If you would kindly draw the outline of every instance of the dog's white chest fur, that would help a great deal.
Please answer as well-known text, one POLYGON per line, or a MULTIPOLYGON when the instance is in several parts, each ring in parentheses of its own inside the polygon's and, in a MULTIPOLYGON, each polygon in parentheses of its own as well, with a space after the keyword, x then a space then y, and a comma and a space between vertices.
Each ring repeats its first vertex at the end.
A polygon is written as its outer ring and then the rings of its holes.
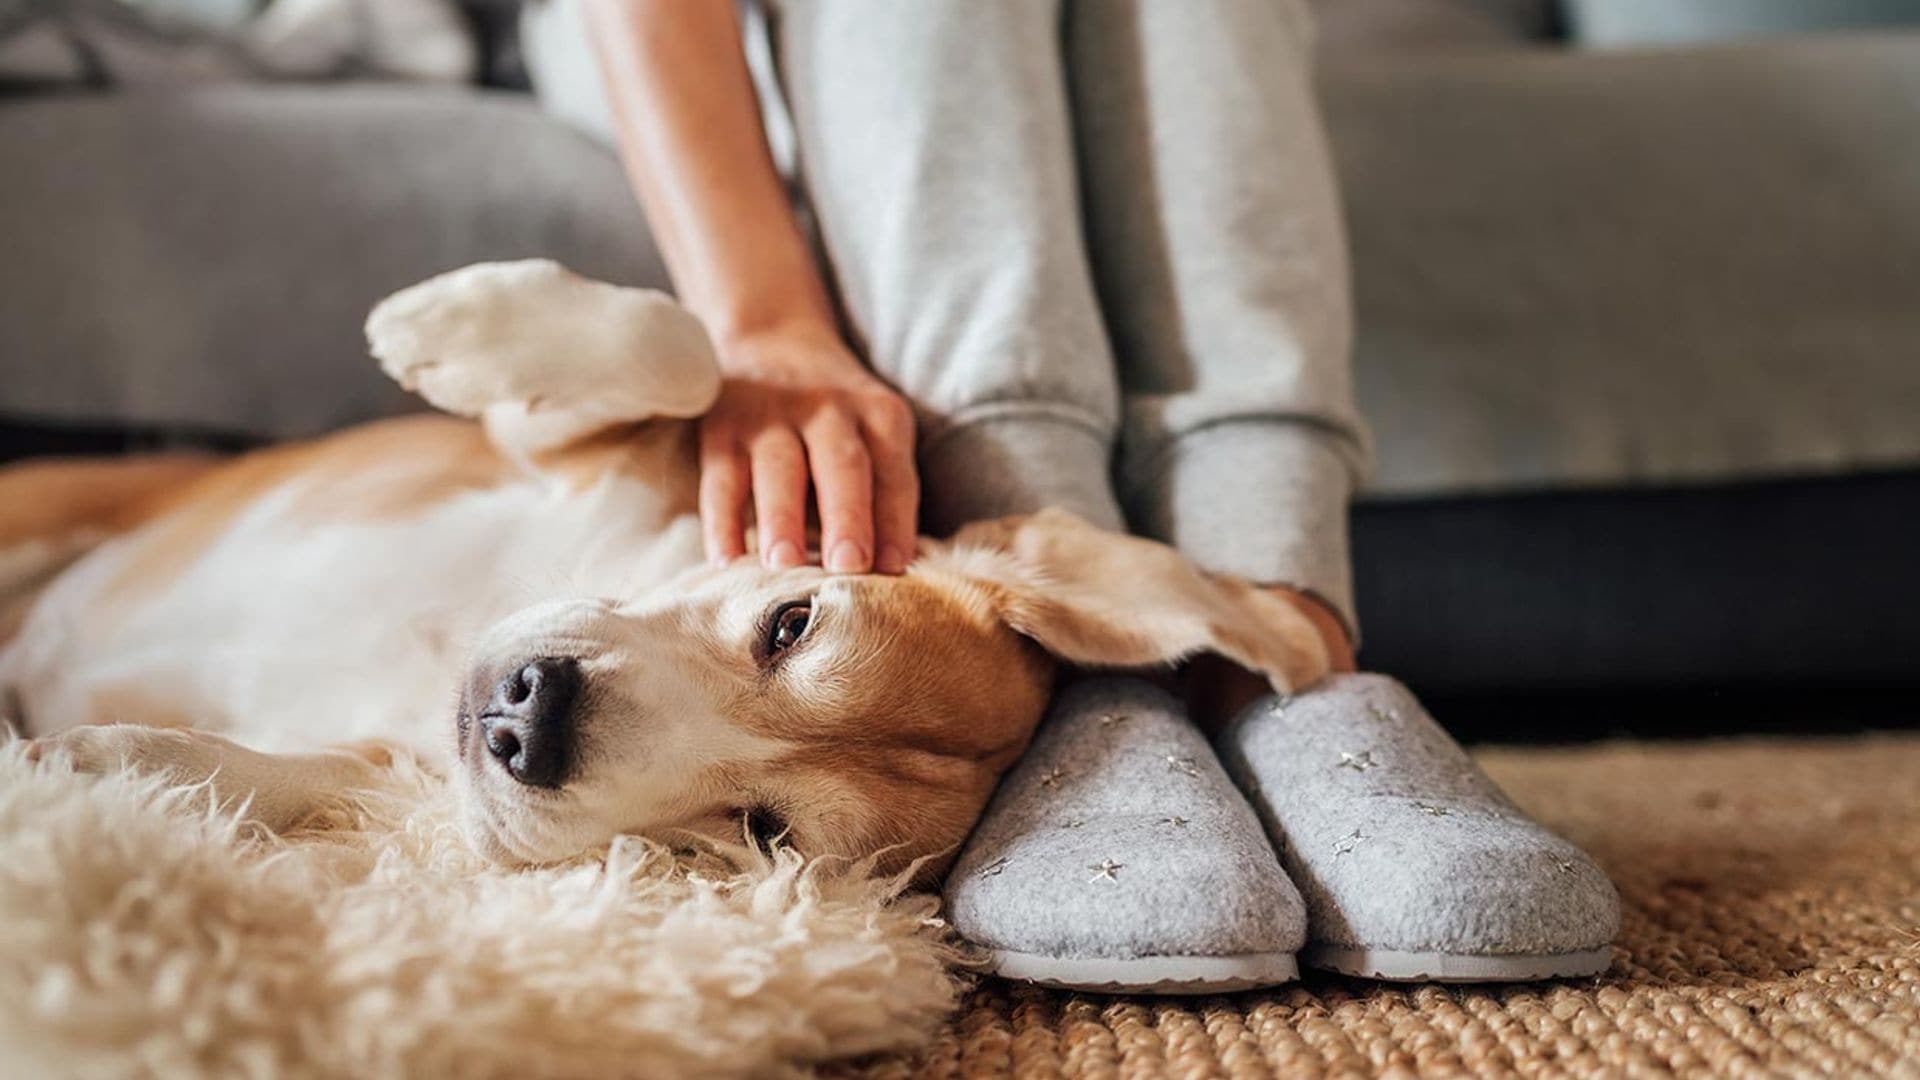
POLYGON ((42 596, 17 639, 0 657, 0 682, 12 686, 35 735, 114 720, 115 711, 172 719, 265 749, 309 748, 363 738, 400 739, 431 755, 449 745, 456 688, 470 641, 489 624, 531 603, 559 596, 629 595, 668 580, 701 557, 697 522, 655 487, 632 477, 610 475, 585 492, 526 479, 447 498, 413 515, 364 520, 316 520, 299 512, 300 486, 292 483, 253 503, 159 592, 116 608, 108 592, 143 538, 137 533, 105 545, 68 571, 42 596))

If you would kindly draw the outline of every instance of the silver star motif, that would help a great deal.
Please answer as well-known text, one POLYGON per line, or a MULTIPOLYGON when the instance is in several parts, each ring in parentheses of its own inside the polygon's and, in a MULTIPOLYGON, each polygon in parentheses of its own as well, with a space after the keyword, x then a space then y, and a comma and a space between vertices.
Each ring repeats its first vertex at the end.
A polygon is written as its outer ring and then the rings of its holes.
POLYGON ((1438 817, 1451 816, 1454 812, 1446 807, 1424 802, 1415 802, 1414 806, 1422 814, 1438 817))
POLYGON ((1054 787, 1065 777, 1066 772, 1056 765, 1040 776, 1039 783, 1044 787, 1054 787))
POLYGON ((1185 827, 1188 823, 1188 819, 1178 815, 1173 815, 1161 819, 1161 823, 1177 827, 1185 827))
POLYGON ((1108 858, 1097 864, 1089 864, 1087 868, 1095 872, 1093 877, 1089 878, 1089 883, 1096 882, 1102 880, 1115 881, 1118 870, 1124 868, 1124 864, 1119 864, 1108 858))
POLYGON ((1175 755, 1169 755, 1165 758, 1170 771, 1176 772, 1189 776, 1197 776, 1197 765, 1194 758, 1175 755))
POLYGON ((1573 860, 1561 859, 1556 861, 1556 869, 1563 874, 1573 872, 1577 869, 1577 865, 1573 860))
POLYGON ((1374 760, 1371 750, 1363 750, 1356 752, 1342 752, 1336 768, 1349 768, 1357 772, 1364 772, 1374 767, 1379 763, 1374 760))
POLYGON ((1357 828, 1352 833, 1336 841, 1333 846, 1333 850, 1336 856, 1343 855, 1350 853, 1361 843, 1372 838, 1357 828))
POLYGON ((1131 717, 1125 713, 1109 712, 1102 715, 1098 720, 1102 728, 1109 728, 1127 722, 1131 717))
POLYGON ((982 879, 999 875, 1008 865, 1009 859, 1003 857, 979 869, 976 876, 982 879))
POLYGON ((1072 818, 1067 820, 1063 823, 1062 828, 1069 829, 1077 829, 1083 827, 1085 824, 1084 820, 1076 818, 1072 818))

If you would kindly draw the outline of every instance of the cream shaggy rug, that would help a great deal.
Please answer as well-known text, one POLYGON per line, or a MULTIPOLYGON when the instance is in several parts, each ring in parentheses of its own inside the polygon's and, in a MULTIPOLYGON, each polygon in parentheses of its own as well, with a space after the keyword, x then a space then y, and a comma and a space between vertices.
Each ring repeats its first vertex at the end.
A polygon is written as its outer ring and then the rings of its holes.
POLYGON ((814 1063, 924 1045, 964 990, 932 901, 850 871, 742 852, 692 856, 625 839, 595 861, 540 871, 508 872, 479 863, 462 842, 443 786, 420 774, 302 834, 282 839, 253 833, 210 809, 204 792, 122 775, 91 779, 24 763, 16 745, 0 749, 0 1076, 513 1076, 668 1076, 790 1072, 814 1063))
POLYGON ((1920 734, 1826 740, 1751 740, 1482 751, 1477 756, 1525 807, 1596 854, 1620 885, 1627 912, 1613 970, 1595 981, 1490 987, 1386 986, 1319 976, 1267 992, 1185 1001, 1056 994, 989 980, 958 1000, 929 901, 888 901, 888 889, 783 861, 734 871, 714 858, 681 864, 657 847, 621 847, 605 863, 516 875, 474 865, 425 780, 342 818, 337 829, 282 842, 241 835, 186 793, 163 794, 144 782, 36 774, 0 748, 0 1079, 67 1075, 666 1076, 783 1072, 870 1051, 890 1052, 830 1069, 847 1077, 1026 1075, 1106 1077, 1483 1076, 1920 1076, 1920 734))

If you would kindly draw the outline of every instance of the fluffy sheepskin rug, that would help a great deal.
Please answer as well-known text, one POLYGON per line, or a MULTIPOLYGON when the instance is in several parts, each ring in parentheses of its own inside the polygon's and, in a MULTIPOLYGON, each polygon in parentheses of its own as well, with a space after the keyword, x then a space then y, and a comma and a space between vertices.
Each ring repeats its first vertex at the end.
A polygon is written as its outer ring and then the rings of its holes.
POLYGON ((593 861, 516 873, 484 865, 465 848, 443 785, 416 773, 299 836, 264 837, 209 808, 206 793, 129 775, 89 778, 24 762, 16 745, 0 753, 0 1076, 658 1076, 781 1073, 822 1061, 917 1046, 952 1008, 962 987, 931 898, 898 895, 897 885, 779 854, 683 855, 627 838, 593 861))

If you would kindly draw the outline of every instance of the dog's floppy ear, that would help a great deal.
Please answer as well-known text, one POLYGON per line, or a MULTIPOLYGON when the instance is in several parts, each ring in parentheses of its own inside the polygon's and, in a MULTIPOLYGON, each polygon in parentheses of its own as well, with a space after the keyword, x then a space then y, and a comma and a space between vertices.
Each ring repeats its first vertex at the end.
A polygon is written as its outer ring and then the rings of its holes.
POLYGON ((1142 667, 1173 663, 1203 652, 1212 652, 1267 678, 1282 694, 1310 685, 1328 671, 1329 659, 1323 639, 1307 617, 1286 602, 1242 580, 1203 572, 1167 545, 1099 529, 1064 511, 1048 510, 1037 514, 980 522, 961 529, 946 548, 953 569, 984 587, 1006 624, 1065 661, 1093 667, 1142 667))

